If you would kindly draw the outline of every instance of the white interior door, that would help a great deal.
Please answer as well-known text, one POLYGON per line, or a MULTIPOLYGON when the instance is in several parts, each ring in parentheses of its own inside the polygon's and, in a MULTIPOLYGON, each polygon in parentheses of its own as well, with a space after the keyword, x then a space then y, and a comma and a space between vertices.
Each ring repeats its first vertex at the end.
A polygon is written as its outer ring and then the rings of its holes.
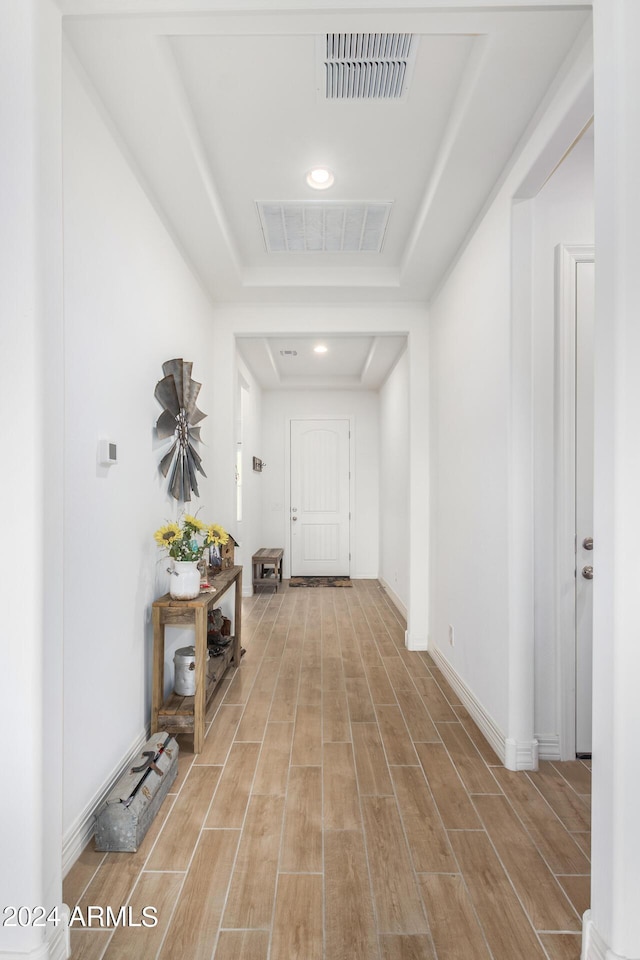
POLYGON ((349 529, 350 525, 350 433, 348 420, 291 420, 291 506, 290 517, 291 539, 291 575, 296 576, 348 576, 350 569, 349 529))
POLYGON ((576 264, 576 582, 576 754, 591 753, 592 707, 592 626, 594 558, 593 527, 594 420, 593 366, 594 320, 594 262, 583 261, 576 264))

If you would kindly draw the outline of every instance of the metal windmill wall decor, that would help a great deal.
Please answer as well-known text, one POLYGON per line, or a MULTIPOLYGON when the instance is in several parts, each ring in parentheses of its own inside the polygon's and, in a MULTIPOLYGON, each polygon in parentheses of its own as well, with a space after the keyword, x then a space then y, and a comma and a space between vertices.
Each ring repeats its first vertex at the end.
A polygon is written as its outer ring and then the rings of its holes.
POLYGON ((160 462, 160 469, 165 478, 170 472, 169 491, 177 501, 190 501, 192 492, 199 497, 196 473, 206 476, 202 466, 202 460, 194 446, 194 442, 201 442, 199 422, 208 416, 196 407, 196 401, 202 385, 191 378, 193 364, 182 359, 174 359, 163 363, 164 378, 155 386, 155 397, 164 409, 156 424, 158 439, 174 438, 171 446, 160 462))

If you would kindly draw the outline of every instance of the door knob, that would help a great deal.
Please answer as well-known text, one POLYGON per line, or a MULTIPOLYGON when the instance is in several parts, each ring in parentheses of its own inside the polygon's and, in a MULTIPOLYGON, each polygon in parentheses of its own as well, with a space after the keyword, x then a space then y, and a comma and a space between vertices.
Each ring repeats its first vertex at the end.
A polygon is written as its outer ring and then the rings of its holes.
POLYGON ((593 539, 592 537, 588 537, 583 540, 582 545, 584 549, 589 550, 593 550, 593 539))
POLYGON ((587 565, 582 568, 582 574, 583 578, 589 580, 593 579, 594 575, 594 570, 593 566, 587 565))

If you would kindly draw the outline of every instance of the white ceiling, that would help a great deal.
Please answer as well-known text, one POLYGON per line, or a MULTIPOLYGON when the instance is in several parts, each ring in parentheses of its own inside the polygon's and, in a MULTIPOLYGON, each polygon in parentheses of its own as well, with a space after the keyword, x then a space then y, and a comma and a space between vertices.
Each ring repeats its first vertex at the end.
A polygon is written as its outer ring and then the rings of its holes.
MULTIPOLYGON (((215 303, 347 303, 429 301, 506 170, 521 139, 591 12, 575 0, 538 7, 499 0, 486 9, 476 0, 439 0, 375 3, 347 0, 333 10, 327 0, 237 0, 233 5, 218 0, 59 0, 73 57, 158 214, 215 303), (319 200, 335 203, 392 203, 381 252, 267 252, 257 206, 258 202, 299 203, 319 200), (416 54, 406 94, 401 100, 327 100, 322 95, 319 51, 328 32, 415 33, 416 54), (307 186, 304 176, 313 164, 327 165, 335 174, 335 186, 319 194, 307 186)), ((261 356, 260 378, 279 377, 282 383, 292 376, 276 362, 269 373, 268 354, 280 356, 274 341, 242 347, 247 358, 261 356)), ((363 378, 362 355, 374 347, 382 355, 390 345, 361 344, 347 373, 334 369, 335 377, 363 378)))

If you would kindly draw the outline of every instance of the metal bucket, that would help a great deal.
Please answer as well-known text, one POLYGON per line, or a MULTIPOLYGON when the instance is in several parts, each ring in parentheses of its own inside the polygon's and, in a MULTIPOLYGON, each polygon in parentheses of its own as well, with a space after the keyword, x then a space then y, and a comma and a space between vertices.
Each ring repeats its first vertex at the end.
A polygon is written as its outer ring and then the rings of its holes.
POLYGON ((180 696, 191 696, 195 694, 196 685, 195 662, 195 648, 192 646, 177 649, 174 656, 174 689, 176 694, 180 696))

